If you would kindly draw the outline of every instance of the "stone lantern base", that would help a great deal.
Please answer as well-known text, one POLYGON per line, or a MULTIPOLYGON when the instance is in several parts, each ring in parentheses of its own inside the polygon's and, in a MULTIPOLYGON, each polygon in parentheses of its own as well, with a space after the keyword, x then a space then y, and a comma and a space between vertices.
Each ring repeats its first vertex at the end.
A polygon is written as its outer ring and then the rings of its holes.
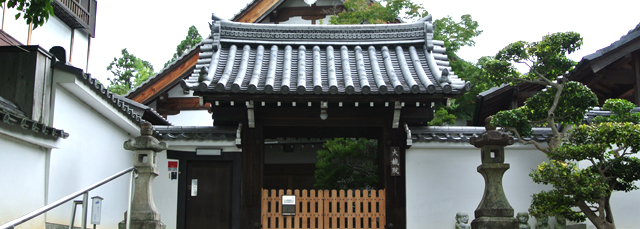
POLYGON ((513 229, 518 228, 518 222, 515 218, 511 217, 481 217, 473 220, 471 224, 471 227, 475 229, 513 229))

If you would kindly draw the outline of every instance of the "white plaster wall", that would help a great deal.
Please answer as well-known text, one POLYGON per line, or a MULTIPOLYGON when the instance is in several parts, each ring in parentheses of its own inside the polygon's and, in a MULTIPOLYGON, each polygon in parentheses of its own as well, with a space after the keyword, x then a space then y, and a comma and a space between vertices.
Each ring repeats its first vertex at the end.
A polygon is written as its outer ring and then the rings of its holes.
POLYGON ((186 94, 185 95, 184 91, 181 86, 177 85, 176 85, 167 92, 167 93, 170 98, 181 97, 194 97, 193 95, 193 91, 191 90, 186 94))
MULTIPOLYGON (((32 31, 31 45, 39 45, 47 50, 54 46, 62 46, 67 52, 67 62, 70 56, 71 38, 71 28, 59 19, 55 17, 50 17, 48 21, 42 26, 40 26, 32 31)), ((5 24, 4 30, 23 44, 27 45, 28 33, 28 26, 23 18, 16 20, 14 16, 18 11, 14 9, 7 9, 5 24)), ((75 29, 74 41, 73 60, 72 65, 85 70, 88 59, 87 57, 88 43, 89 35, 81 29, 75 29)))
POLYGON ((161 215, 162 222, 166 225, 166 229, 175 229, 177 221, 178 179, 174 180, 170 180, 168 169, 168 161, 175 161, 173 160, 168 160, 167 157, 166 150, 157 154, 157 168, 159 172, 159 176, 154 179, 153 186, 153 195, 155 204, 158 211, 161 215))
MULTIPOLYGON (((45 180, 47 149, 1 134, 0 135, 0 175, 0 184, 3 186, 0 189, 0 225, 20 217, 45 205, 45 180)), ((26 222, 15 228, 44 228, 44 215, 26 222)))
MULTIPOLYGON (((477 166, 481 164, 480 155, 480 150, 467 143, 416 143, 406 152, 407 216, 407 222, 408 228, 425 228, 426 224, 430 228, 452 228, 455 224, 455 216, 457 212, 467 212, 470 216, 470 223, 474 218, 474 212, 482 198, 484 190, 484 179, 477 171, 477 166)), ((531 200, 531 194, 548 188, 542 185, 535 184, 528 176, 529 172, 546 159, 545 155, 531 147, 515 146, 506 147, 505 156, 505 163, 509 163, 511 167, 505 174, 503 178, 503 185, 505 194, 515 212, 527 211, 531 200)), ((530 224, 534 226, 535 220, 530 219, 530 224)), ((552 225, 554 220, 549 220, 552 225)))
POLYGON ((55 17, 50 17, 46 24, 33 30, 32 35, 32 45, 38 45, 42 46, 45 50, 49 50, 52 46, 60 46, 64 48, 67 52, 67 60, 68 62, 69 55, 71 36, 71 28, 59 19, 55 17))
POLYGON ((167 116, 167 120, 175 126, 212 126, 213 124, 212 114, 205 110, 195 110, 191 111, 181 111, 180 114, 167 116))
MULTIPOLYGON (((64 130, 71 135, 63 141, 59 149, 51 150, 48 202, 52 202, 104 179, 133 165, 133 153, 123 149, 123 142, 130 138, 128 134, 60 86, 56 85, 55 106, 53 126, 64 130)), ((129 182, 129 175, 128 174, 90 192, 88 197, 100 196, 104 198, 101 223, 97 228, 117 228, 117 223, 124 219, 123 215, 126 210, 129 182)), ((59 207, 47 214, 47 222, 68 225, 72 206, 68 203, 59 207)), ((76 219, 76 225, 80 224, 79 215, 76 219)), ((76 214, 81 214, 79 209, 76 214)), ((75 199, 81 200, 81 196, 75 199)))
MULTIPOLYGON (((76 29, 74 33, 73 58, 71 59, 71 64, 76 67, 82 69, 86 72, 91 72, 86 69, 88 59, 87 55, 88 53, 89 35, 84 30, 76 29)), ((68 54, 71 50, 67 50, 68 54)), ((93 68, 92 71, 96 71, 93 68)))
MULTIPOLYGON (((123 150, 123 143, 132 137, 120 128, 63 88, 58 86, 56 92, 55 101, 54 126, 70 133, 70 135, 57 150, 53 150, 51 158, 49 203, 102 180, 133 165, 133 151, 123 150)), ((177 203, 177 180, 170 180, 167 168, 167 162, 166 151, 157 154, 157 163, 159 175, 153 182, 153 195, 157 210, 161 215, 162 222, 166 224, 168 229, 176 229, 177 203)), ((96 228, 117 228, 117 224, 123 220, 127 205, 129 182, 129 173, 105 185, 90 192, 88 197, 99 196, 104 197, 101 224, 96 228)), ((65 204, 47 215, 47 222, 68 225, 71 212, 71 204, 65 204)), ((80 216, 77 216, 75 226, 80 225, 80 216)), ((79 209, 76 214, 81 214, 79 209)), ((81 196, 75 199, 81 200, 81 196)))
POLYGON ((26 45, 28 36, 28 25, 24 19, 20 18, 16 20, 14 15, 19 12, 12 8, 6 10, 6 16, 3 30, 22 43, 26 45))

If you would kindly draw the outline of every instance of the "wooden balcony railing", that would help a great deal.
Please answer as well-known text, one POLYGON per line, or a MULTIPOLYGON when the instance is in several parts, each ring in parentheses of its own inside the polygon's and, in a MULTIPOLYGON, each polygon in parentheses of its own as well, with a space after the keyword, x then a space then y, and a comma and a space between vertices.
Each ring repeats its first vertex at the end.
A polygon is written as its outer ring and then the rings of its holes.
POLYGON ((80 19, 80 21, 84 22, 85 25, 90 25, 90 14, 87 10, 82 7, 78 1, 74 0, 55 0, 65 6, 67 9, 80 19))

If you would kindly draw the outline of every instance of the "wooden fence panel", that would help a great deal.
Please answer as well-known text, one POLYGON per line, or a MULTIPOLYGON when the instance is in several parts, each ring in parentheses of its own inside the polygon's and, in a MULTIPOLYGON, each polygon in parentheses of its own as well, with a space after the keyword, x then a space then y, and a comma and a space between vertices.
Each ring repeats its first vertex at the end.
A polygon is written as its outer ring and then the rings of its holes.
POLYGON ((380 229, 384 228, 386 223, 385 208, 385 195, 384 190, 290 190, 262 190, 262 228, 267 229, 322 229, 326 228, 355 229, 380 229), (287 196, 292 194, 296 196, 296 216, 282 216, 282 197, 286 192, 287 196))

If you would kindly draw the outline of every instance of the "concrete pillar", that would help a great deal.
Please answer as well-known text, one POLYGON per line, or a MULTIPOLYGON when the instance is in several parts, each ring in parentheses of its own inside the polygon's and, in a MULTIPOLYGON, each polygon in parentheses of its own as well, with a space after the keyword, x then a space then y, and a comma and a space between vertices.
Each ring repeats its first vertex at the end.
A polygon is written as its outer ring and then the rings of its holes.
MULTIPOLYGON (((135 188, 131 210, 131 229, 163 229, 167 226, 161 222, 160 216, 155 206, 152 193, 152 187, 153 179, 158 175, 158 171, 156 167, 156 159, 157 153, 167 149, 167 144, 164 142, 160 142, 152 136, 152 125, 145 121, 141 126, 141 136, 128 140, 124 144, 124 149, 134 151, 134 167, 137 172, 137 177, 135 180, 135 188)), ((119 223, 119 228, 124 229, 126 224, 126 212, 125 219, 119 223)))
POLYGON ((483 196, 481 201, 475 212, 475 218, 470 225, 472 229, 518 229, 518 221, 514 217, 514 210, 510 205, 503 191, 502 180, 504 173, 510 168, 509 164, 504 163, 504 147, 514 143, 514 139, 507 134, 495 130, 495 127, 487 125, 487 130, 479 136, 470 138, 471 144, 481 149, 481 158, 482 164, 477 167, 477 171, 485 178, 485 187, 483 196))

